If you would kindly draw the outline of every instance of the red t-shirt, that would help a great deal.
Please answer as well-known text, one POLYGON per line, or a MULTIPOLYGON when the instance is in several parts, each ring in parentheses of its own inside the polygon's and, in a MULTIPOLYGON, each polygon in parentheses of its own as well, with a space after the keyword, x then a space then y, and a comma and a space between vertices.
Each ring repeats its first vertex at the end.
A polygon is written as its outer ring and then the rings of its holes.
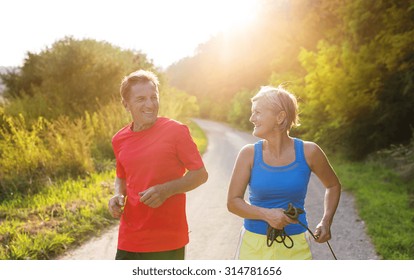
POLYGON ((175 195, 169 198, 159 208, 151 208, 140 202, 138 193, 152 186, 181 178, 187 170, 197 170, 204 166, 196 145, 191 137, 187 126, 167 118, 159 117, 156 122, 151 128, 137 132, 133 132, 130 125, 123 128, 111 139, 116 159, 116 172, 118 177, 126 180, 127 201, 120 222, 118 241, 118 249, 133 252, 157 252, 177 249, 186 245, 189 241, 186 214, 186 197, 184 193, 175 195))

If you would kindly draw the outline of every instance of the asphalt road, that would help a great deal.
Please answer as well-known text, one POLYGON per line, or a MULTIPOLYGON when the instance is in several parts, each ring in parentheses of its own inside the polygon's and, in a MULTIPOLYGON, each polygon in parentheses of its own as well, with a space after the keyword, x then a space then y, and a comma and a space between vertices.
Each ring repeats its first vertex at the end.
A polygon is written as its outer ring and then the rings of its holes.
MULTIPOLYGON (((242 219, 228 212, 226 207, 227 189, 234 163, 240 148, 247 144, 259 140, 248 133, 242 132, 220 123, 204 120, 195 120, 203 129, 206 133, 208 138, 208 147, 203 159, 209 174, 208 182, 187 194, 187 213, 190 232, 190 242, 186 248, 186 260, 224 260, 233 259, 239 238, 240 229, 242 225, 242 219)), ((332 229, 333 238, 330 243, 338 259, 343 260, 359 260, 378 259, 370 239, 365 232, 364 222, 358 216, 352 195, 343 191, 332 229)), ((115 257, 117 238, 117 226, 105 232, 99 237, 94 238, 78 248, 63 255, 58 259, 75 260, 111 260, 115 257)), ((305 205, 308 214, 309 228, 313 230, 323 215, 323 206, 324 188, 316 177, 312 174, 308 189, 308 193, 305 205)), ((333 256, 326 244, 320 244, 311 241, 311 250, 315 260, 332 260, 333 256)))

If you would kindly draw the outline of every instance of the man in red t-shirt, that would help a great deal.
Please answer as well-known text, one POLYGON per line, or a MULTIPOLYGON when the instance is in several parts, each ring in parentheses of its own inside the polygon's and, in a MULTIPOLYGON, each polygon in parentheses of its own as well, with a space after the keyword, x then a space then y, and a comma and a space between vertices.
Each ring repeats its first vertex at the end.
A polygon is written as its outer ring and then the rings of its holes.
POLYGON ((150 71, 138 70, 125 77, 121 84, 120 90, 123 105, 130 113, 133 121, 114 135, 112 143, 116 159, 115 195, 109 201, 109 210, 112 216, 120 219, 117 254, 115 259, 184 259, 184 249, 189 240, 185 206, 186 202, 185 192, 192 190, 206 182, 208 175, 196 145, 191 137, 187 126, 173 120, 158 116, 159 103, 158 78, 150 71))

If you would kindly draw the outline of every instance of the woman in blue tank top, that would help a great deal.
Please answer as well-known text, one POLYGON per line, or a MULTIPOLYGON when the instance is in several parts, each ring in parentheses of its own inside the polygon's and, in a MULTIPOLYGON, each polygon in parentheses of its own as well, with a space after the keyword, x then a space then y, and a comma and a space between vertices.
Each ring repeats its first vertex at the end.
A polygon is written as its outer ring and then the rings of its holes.
POLYGON ((314 143, 290 137, 289 132, 292 127, 298 125, 298 109, 296 97, 281 87, 276 88, 268 86, 262 88, 252 99, 252 113, 250 120, 254 125, 253 135, 263 139, 254 144, 243 147, 239 154, 235 164, 228 192, 228 210, 245 219, 237 254, 238 259, 312 259, 308 241, 305 235, 307 222, 304 204, 311 172, 315 173, 326 188, 324 203, 324 212, 320 222, 313 233, 317 238, 316 242, 321 243, 328 241, 331 237, 330 229, 337 206, 339 202, 341 187, 339 180, 321 148, 314 143), (304 210, 295 220, 284 213, 290 204, 298 209, 304 210), (268 229, 277 229, 280 235, 274 243, 269 237, 268 229), (249 185, 248 202, 244 199, 247 187, 249 185))

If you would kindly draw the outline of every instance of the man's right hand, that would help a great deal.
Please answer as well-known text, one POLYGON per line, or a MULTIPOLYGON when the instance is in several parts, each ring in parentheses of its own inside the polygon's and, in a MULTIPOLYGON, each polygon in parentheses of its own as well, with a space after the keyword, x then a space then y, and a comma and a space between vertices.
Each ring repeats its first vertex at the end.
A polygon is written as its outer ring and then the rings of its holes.
POLYGON ((109 201, 108 206, 108 208, 110 213, 113 218, 120 218, 123 212, 124 202, 125 204, 125 199, 124 195, 119 195, 121 194, 113 196, 109 201))

